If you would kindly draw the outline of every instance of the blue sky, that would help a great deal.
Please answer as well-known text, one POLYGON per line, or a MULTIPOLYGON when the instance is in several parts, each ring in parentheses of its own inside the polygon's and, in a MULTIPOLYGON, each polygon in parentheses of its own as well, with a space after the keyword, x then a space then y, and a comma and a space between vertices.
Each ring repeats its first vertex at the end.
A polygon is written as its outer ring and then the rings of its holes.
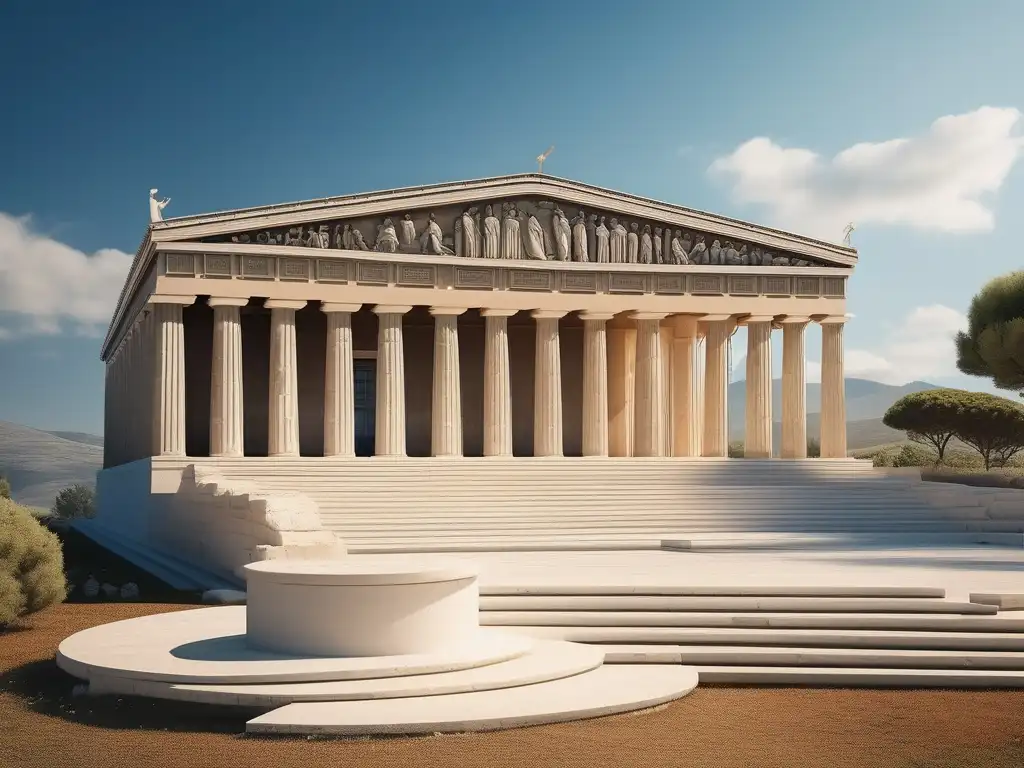
MULTIPOLYGON (((1019 212, 1024 208, 1017 109, 1024 109, 1024 4, 1012 1, 962 2, 636 2, 540 3, 399 2, 383 5, 328 2, 251 2, 83 3, 9 0, 0 12, 0 336, 0 418, 49 429, 101 430, 103 373, 96 328, 103 331, 127 264, 146 230, 148 188, 172 197, 168 216, 532 170, 539 151, 557 145, 545 169, 555 175, 837 240, 851 218, 862 260, 851 283, 847 373, 897 383, 918 379, 987 389, 985 382, 956 376, 950 337, 978 286, 1020 264, 1019 212), (853 145, 905 141, 834 157, 853 145)), ((813 374, 819 336, 809 334, 809 371, 813 374)), ((735 359, 740 368, 744 338, 737 335, 735 359)))

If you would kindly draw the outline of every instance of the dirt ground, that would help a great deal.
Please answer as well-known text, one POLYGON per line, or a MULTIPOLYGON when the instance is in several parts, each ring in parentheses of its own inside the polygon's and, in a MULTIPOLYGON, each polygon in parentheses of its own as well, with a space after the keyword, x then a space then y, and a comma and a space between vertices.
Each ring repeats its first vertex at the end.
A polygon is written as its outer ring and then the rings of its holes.
POLYGON ((84 697, 71 694, 76 682, 56 668, 52 656, 61 639, 83 628, 132 616, 179 609, 184 606, 140 604, 65 604, 38 615, 27 628, 0 634, 0 766, 140 768, 360 767, 447 768, 470 766, 617 768, 665 766, 703 768, 855 768, 1021 768, 1024 764, 1024 692, 834 690, 703 687, 678 702, 645 712, 573 723, 475 735, 351 740, 325 739, 265 739, 242 736, 245 718, 231 711, 120 697, 84 697))

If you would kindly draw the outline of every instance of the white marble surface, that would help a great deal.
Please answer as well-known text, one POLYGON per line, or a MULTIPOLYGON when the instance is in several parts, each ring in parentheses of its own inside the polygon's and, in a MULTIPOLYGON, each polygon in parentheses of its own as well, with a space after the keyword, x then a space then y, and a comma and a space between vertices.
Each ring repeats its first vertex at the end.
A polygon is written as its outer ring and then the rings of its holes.
POLYGON ((479 571, 473 560, 457 559, 434 555, 396 555, 356 555, 336 559, 314 560, 271 560, 252 563, 245 566, 246 577, 271 579, 277 583, 352 586, 414 584, 475 578, 479 571))

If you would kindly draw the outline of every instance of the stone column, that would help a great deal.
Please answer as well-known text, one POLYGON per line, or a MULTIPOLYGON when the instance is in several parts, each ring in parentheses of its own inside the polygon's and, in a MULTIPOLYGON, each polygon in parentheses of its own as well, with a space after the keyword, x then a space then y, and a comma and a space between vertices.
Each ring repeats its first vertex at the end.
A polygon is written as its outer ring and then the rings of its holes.
POLYGON ((661 321, 660 330, 662 381, 663 418, 661 456, 672 456, 674 440, 673 391, 673 367, 672 363, 674 343, 674 322, 671 317, 661 321))
POLYGON ((623 319, 614 320, 606 326, 607 339, 609 379, 609 456, 624 457, 633 455, 634 419, 634 384, 636 352, 636 323, 623 319))
POLYGON ((843 333, 846 316, 831 316, 819 320, 822 332, 821 385, 821 427, 820 454, 822 458, 846 458, 847 452, 843 333))
POLYGON ((457 319, 467 309, 433 307, 429 310, 435 321, 431 431, 431 451, 433 456, 463 456, 463 426, 462 421, 459 343, 457 319))
POLYGON ((695 456, 703 456, 705 408, 705 374, 707 345, 706 338, 706 326, 698 324, 698 331, 695 354, 695 417, 696 447, 695 456))
POLYGON ((124 436, 125 461, 130 462, 136 460, 137 419, 138 415, 136 407, 137 391, 135 379, 138 351, 138 318, 133 321, 126 337, 124 354, 125 360, 125 396, 121 403, 126 415, 126 428, 124 436))
POLYGON ((613 317, 613 313, 582 312, 580 316, 584 323, 584 334, 582 450, 584 456, 600 457, 609 455, 609 435, 608 356, 606 323, 613 317))
POLYGON ((705 371, 703 457, 728 457, 727 389, 728 385, 728 343, 735 325, 730 315, 718 315, 703 318, 707 324, 705 371))
POLYGON ((772 349, 771 344, 772 316, 750 316, 745 322, 747 329, 745 438, 744 456, 748 458, 770 458, 772 454, 772 349))
POLYGON ((271 310, 269 422, 268 456, 299 456, 299 422, 295 312, 305 306, 306 301, 271 299, 264 302, 264 306, 271 310))
POLYGON ((150 303, 154 319, 154 361, 153 456, 185 456, 185 378, 184 335, 182 316, 182 308, 195 302, 196 296, 165 296, 151 296, 150 303))
POLYGON ((240 318, 240 308, 249 302, 244 298, 209 297, 208 304, 214 311, 211 378, 210 456, 243 457, 244 435, 242 344, 240 318))
POLYGON ((678 315, 672 318, 674 327, 672 363, 673 371, 672 379, 673 445, 672 455, 679 457, 691 457, 699 455, 699 403, 697 399, 697 320, 696 316, 678 315))
POLYGON ((406 455, 406 439, 405 368, 402 317, 411 310, 411 306, 376 305, 372 311, 378 315, 378 352, 376 390, 375 456, 402 457, 406 455))
POLYGON ((509 317, 516 314, 517 310, 494 309, 482 309, 481 314, 485 319, 484 402, 483 428, 484 434, 484 456, 513 456, 513 437, 511 421, 511 397, 509 353, 507 323, 509 317))
POLYGON ((782 410, 782 439, 781 458, 800 459, 807 457, 806 402, 805 360, 805 329, 809 321, 808 317, 791 316, 782 319, 783 333, 782 410))
POLYGON ((660 322, 665 317, 665 313, 635 313, 629 316, 637 323, 636 347, 634 456, 647 457, 663 456, 663 432, 665 425, 664 400, 664 387, 660 322))
POLYGON ((558 310, 537 310, 531 313, 536 322, 534 420, 534 456, 540 457, 563 456, 562 392, 559 333, 558 320, 568 312, 558 310))
POLYGON ((361 308, 361 304, 322 303, 321 310, 327 317, 327 332, 325 378, 324 439, 324 456, 336 456, 351 457, 355 455, 354 354, 351 323, 351 316, 361 308))
POLYGON ((142 456, 148 456, 152 454, 153 440, 154 387, 150 385, 154 377, 154 321, 152 309, 148 307, 143 310, 143 318, 141 324, 142 364, 139 380, 140 393, 142 404, 142 411, 140 415, 142 439, 142 456))

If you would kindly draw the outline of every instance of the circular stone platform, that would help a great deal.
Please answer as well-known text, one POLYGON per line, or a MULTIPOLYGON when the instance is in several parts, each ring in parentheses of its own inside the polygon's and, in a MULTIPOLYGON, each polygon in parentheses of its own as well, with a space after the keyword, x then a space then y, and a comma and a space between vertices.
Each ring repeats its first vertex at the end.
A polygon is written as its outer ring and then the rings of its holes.
POLYGON ((432 653, 471 642, 479 630, 479 595, 476 566, 468 562, 447 558, 383 555, 316 561, 267 560, 245 566, 247 585, 247 643, 252 647, 295 655, 366 657, 432 653))

